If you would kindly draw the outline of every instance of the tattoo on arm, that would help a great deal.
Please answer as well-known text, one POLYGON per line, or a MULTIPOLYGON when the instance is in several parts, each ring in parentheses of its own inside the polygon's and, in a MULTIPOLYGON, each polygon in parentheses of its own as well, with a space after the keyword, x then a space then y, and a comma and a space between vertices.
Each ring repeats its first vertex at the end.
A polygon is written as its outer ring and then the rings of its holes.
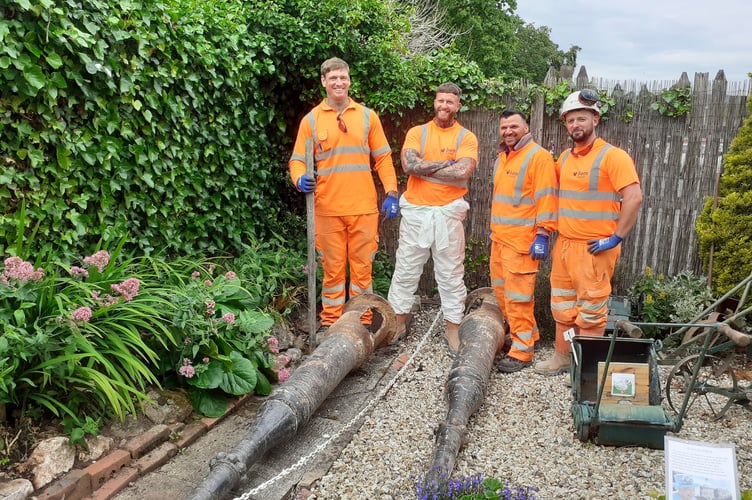
POLYGON ((402 163, 403 169, 408 175, 429 176, 433 175, 438 171, 447 167, 448 165, 448 161, 427 161, 423 159, 415 149, 405 149, 402 153, 402 163))
POLYGON ((446 180, 458 180, 462 179, 466 180, 470 178, 476 166, 476 161, 470 158, 460 158, 457 162, 450 166, 448 166, 437 171, 432 175, 436 178, 446 180))

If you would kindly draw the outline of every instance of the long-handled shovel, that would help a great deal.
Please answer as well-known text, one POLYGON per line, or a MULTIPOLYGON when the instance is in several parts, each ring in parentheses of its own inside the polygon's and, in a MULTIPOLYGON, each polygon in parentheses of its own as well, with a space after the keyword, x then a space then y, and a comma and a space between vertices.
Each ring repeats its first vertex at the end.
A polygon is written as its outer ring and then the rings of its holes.
MULTIPOLYGON (((317 330, 317 312, 316 308, 317 300, 317 293, 316 278, 317 272, 315 250, 315 223, 314 192, 312 191, 306 194, 307 224, 307 241, 308 297, 308 312, 309 336, 311 343, 314 348, 318 345, 317 330)), ((306 141, 305 159, 306 163, 306 174, 312 177, 314 176, 314 162, 313 139, 309 137, 306 141)))

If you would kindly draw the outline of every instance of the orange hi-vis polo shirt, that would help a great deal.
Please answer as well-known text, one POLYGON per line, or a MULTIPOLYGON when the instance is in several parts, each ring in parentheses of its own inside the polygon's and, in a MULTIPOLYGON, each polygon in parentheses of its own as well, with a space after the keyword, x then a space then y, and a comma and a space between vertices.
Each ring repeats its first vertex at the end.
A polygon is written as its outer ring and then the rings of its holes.
MULTIPOLYGON (((461 158, 470 158, 477 161, 478 153, 478 140, 474 134, 460 125, 456 120, 452 126, 447 128, 439 128, 433 120, 425 124, 413 127, 408 132, 402 149, 415 149, 425 161, 440 161, 451 160, 456 161, 461 158)), ((426 206, 443 206, 464 196, 468 190, 467 181, 447 181, 429 176, 410 175, 404 195, 407 201, 415 205, 426 206)))
POLYGON ((558 230, 561 235, 570 239, 584 241, 603 238, 614 234, 621 209, 621 197, 619 193, 622 189, 634 183, 639 183, 639 178, 633 161, 625 151, 610 144, 598 137, 592 145, 575 151, 566 150, 560 155, 556 164, 559 177, 559 199, 558 230))
POLYGON ((556 231, 558 183, 554 161, 550 153, 536 144, 528 134, 517 144, 517 148, 500 152, 494 168, 494 182, 491 212, 491 228, 493 241, 511 246, 518 253, 527 253, 539 227, 549 232, 556 231))
POLYGON ((321 216, 342 216, 378 213, 376 187, 372 176, 371 157, 374 161, 373 170, 377 172, 386 192, 397 191, 397 182, 392 159, 392 151, 387 141, 381 122, 375 112, 351 99, 349 105, 341 114, 346 131, 341 130, 337 120, 338 112, 323 101, 302 119, 289 164, 290 174, 294 184, 306 172, 305 157, 306 138, 314 137, 314 156, 316 167, 315 212, 321 216))

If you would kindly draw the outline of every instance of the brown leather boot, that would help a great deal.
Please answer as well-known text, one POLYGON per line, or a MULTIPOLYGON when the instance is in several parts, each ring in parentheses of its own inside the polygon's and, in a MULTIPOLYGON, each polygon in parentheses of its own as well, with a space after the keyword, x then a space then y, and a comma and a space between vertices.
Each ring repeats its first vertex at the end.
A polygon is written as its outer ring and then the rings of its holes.
POLYGON ((570 358, 569 354, 563 354, 555 351, 552 357, 545 361, 536 363, 533 367, 534 372, 543 375, 552 376, 561 374, 567 372, 570 367, 570 358))

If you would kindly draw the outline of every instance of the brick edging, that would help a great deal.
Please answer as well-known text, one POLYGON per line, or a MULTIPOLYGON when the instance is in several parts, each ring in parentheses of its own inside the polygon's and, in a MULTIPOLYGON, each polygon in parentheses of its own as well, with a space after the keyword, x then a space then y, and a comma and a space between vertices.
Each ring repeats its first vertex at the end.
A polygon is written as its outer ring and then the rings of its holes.
POLYGON ((230 403, 226 412, 220 417, 214 418, 204 417, 189 424, 156 425, 144 433, 132 438, 126 442, 124 446, 113 451, 83 469, 74 469, 45 487, 35 498, 39 500, 106 500, 113 497, 135 480, 161 467, 181 450, 191 445, 244 403, 253 394, 247 394, 230 403), (182 435, 176 442, 170 442, 171 435, 178 432, 182 435))

